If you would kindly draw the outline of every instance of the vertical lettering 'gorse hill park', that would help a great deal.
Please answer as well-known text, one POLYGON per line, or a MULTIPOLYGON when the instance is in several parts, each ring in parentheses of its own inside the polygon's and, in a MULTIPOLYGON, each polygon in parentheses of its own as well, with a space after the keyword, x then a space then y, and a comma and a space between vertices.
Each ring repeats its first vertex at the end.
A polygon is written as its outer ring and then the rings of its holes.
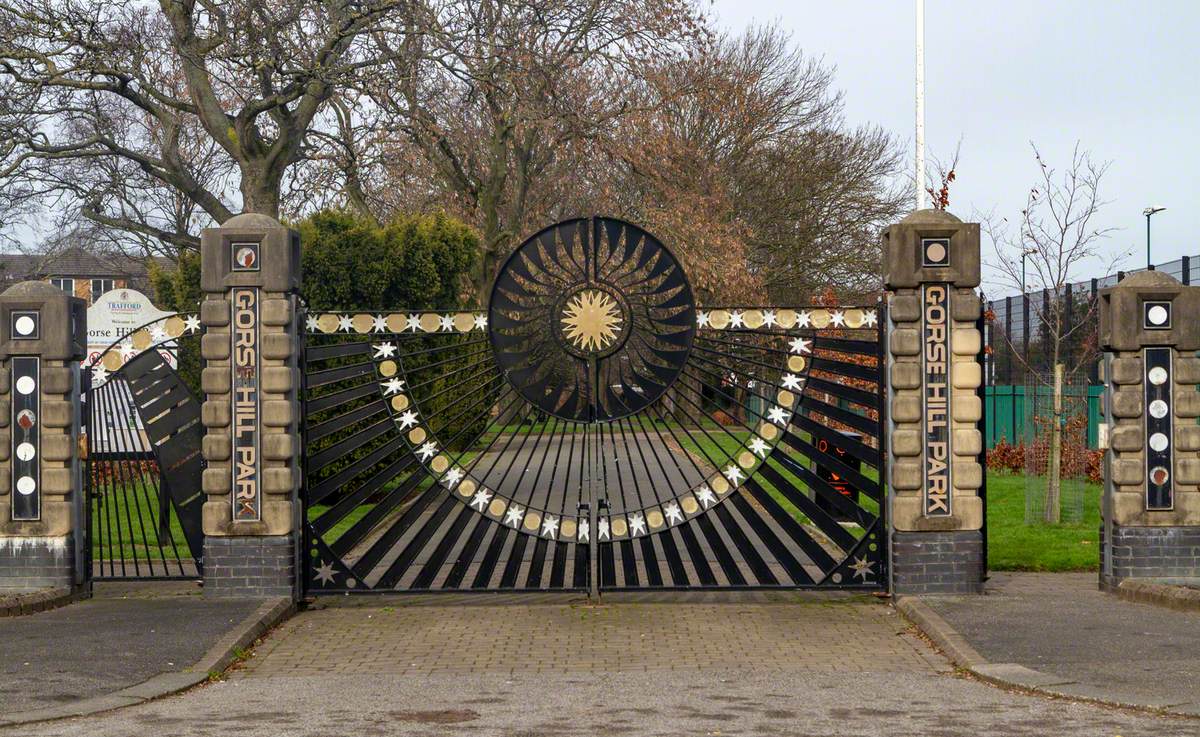
POLYGON ((864 4, 709 0, 161 0, 0 0, 0 736, 139 734, 350 735, 1192 735, 1200 733, 1200 326, 1200 255, 1189 245, 1200 160, 1187 123, 1200 115, 1193 70, 1200 9, 1190 4, 877 2, 864 4))

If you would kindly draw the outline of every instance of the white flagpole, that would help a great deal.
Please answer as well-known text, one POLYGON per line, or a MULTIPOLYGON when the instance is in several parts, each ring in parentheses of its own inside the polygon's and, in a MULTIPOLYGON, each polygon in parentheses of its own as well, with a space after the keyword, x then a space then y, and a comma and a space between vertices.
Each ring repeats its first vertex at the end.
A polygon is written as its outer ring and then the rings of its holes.
POLYGON ((924 0, 916 0, 916 69, 915 78, 916 88, 915 92, 916 104, 915 141, 916 148, 915 167, 916 209, 926 209, 925 170, 924 112, 924 0))

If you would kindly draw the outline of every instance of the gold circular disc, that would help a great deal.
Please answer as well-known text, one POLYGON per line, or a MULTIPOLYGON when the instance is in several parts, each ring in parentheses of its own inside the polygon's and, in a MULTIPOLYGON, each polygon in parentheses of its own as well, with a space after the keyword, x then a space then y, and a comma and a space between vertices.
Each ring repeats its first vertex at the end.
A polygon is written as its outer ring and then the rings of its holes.
POLYGON ((389 377, 394 376, 399 368, 394 360, 385 360, 380 363, 378 368, 379 372, 382 376, 389 377))
POLYGON ((528 530, 533 531, 537 531, 541 523, 541 516, 535 512, 529 512, 525 517, 523 521, 523 526, 528 530))
POLYGON ((495 517, 499 517, 503 515, 507 507, 506 503, 503 499, 497 498, 493 498, 488 507, 488 512, 495 517))
POLYGON ((776 314, 776 321, 779 326, 786 329, 790 329, 795 325, 797 317, 796 311, 791 309, 781 309, 776 314))
POLYGON ((570 519, 566 519, 561 522, 559 530, 560 538, 564 537, 571 538, 575 536, 577 528, 576 520, 570 519))
POLYGON ((415 427, 408 433, 408 438, 411 443, 415 445, 423 443, 427 436, 426 431, 421 427, 415 427))
POLYGON ((114 348, 103 355, 101 363, 107 371, 114 371, 120 368, 123 362, 119 349, 114 348))
POLYGON ((777 393, 777 403, 781 406, 787 408, 791 408, 795 400, 794 396, 790 391, 782 390, 777 393))
POLYGON ((444 455, 438 455, 432 459, 430 466, 434 472, 441 473, 447 470, 450 464, 449 459, 444 455))
POLYGON ((371 315, 361 313, 353 316, 351 322, 353 328, 357 333, 364 334, 370 332, 373 325, 373 319, 371 315))
POLYGON ((794 355, 789 357, 787 364, 789 370, 795 373, 803 371, 807 362, 803 356, 794 355))
POLYGON ((709 325, 716 330, 724 329, 729 325, 730 319, 730 313, 725 310, 715 310, 709 313, 709 325))
POLYGON ((405 410, 409 405, 409 400, 407 396, 403 394, 397 394, 392 398, 391 403, 394 410, 399 411, 405 410))
POLYGON ((695 514, 699 509, 699 505, 695 497, 690 494, 681 498, 680 503, 681 507, 686 514, 695 514))
POLYGON ((150 346, 152 339, 149 331, 145 329, 138 329, 131 337, 131 342, 134 348, 140 351, 145 349, 150 346))
POLYGON ((830 324, 830 314, 828 310, 824 309, 817 309, 810 312, 810 317, 813 328, 824 329, 830 324))
POLYGON ((646 517, 649 528, 656 529, 664 525, 664 518, 662 512, 657 509, 649 511, 646 517))
POLYGON ((865 315, 863 310, 856 308, 852 308, 844 312, 845 323, 848 328, 856 329, 861 327, 865 321, 865 315))
POLYGON ((628 531, 628 525, 624 517, 621 517, 611 519, 611 531, 613 535, 618 537, 626 535, 628 531))
POLYGON ((774 440, 778 435, 778 428, 773 423, 765 422, 759 427, 758 432, 760 436, 769 441, 774 440))
POLYGON ((725 477, 721 475, 717 475, 710 480, 710 488, 718 494, 726 494, 730 489, 729 483, 725 477))
POLYGON ((461 312, 454 315, 453 322, 455 329, 460 332, 470 332, 474 327, 475 323, 473 314, 461 312))
POLYGON ((182 335, 186 326, 184 320, 177 315, 168 318, 165 322, 164 329, 168 336, 175 337, 182 335))
POLYGON ((423 331, 428 332, 435 332, 440 329, 441 321, 440 316, 435 313, 423 313, 420 318, 420 326, 423 331))
POLYGON ((386 318, 385 322, 389 331, 393 333, 399 333, 403 331, 407 324, 406 316, 399 313, 391 313, 386 318))
POLYGON ((337 330, 339 322, 337 316, 331 313, 327 313, 321 315, 317 320, 317 326, 320 331, 324 333, 332 333, 337 330))
POLYGON ((743 322, 747 328, 756 329, 761 327, 764 323, 762 310, 753 309, 751 310, 746 310, 743 315, 743 322))
POLYGON ((458 491, 462 496, 467 497, 472 495, 476 489, 476 483, 471 478, 465 478, 459 484, 458 491))
POLYGON ((747 469, 751 468, 756 462, 756 458, 752 452, 744 451, 738 455, 738 462, 740 466, 747 469))

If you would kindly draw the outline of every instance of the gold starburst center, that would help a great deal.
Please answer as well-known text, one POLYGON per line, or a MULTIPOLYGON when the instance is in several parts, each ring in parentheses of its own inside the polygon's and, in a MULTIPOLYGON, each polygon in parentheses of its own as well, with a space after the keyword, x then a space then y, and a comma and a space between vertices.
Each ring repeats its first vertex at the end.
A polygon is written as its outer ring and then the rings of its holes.
POLYGON ((600 290, 589 289, 580 292, 569 299, 564 308, 561 320, 566 338, 577 349, 583 351, 598 352, 608 349, 616 339, 621 328, 622 320, 620 307, 612 296, 600 290))

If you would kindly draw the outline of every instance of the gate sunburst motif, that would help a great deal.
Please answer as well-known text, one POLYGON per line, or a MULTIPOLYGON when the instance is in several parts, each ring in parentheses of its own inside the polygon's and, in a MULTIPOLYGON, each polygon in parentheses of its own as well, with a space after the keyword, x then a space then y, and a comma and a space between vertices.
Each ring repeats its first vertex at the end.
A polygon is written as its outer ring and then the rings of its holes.
POLYGON ((663 245, 635 225, 599 218, 561 222, 525 241, 499 273, 488 311, 310 314, 306 372, 306 505, 311 591, 588 588, 594 562, 601 588, 686 587, 879 587, 885 579, 881 428, 882 412, 879 314, 872 308, 697 308, 682 268, 663 245))

